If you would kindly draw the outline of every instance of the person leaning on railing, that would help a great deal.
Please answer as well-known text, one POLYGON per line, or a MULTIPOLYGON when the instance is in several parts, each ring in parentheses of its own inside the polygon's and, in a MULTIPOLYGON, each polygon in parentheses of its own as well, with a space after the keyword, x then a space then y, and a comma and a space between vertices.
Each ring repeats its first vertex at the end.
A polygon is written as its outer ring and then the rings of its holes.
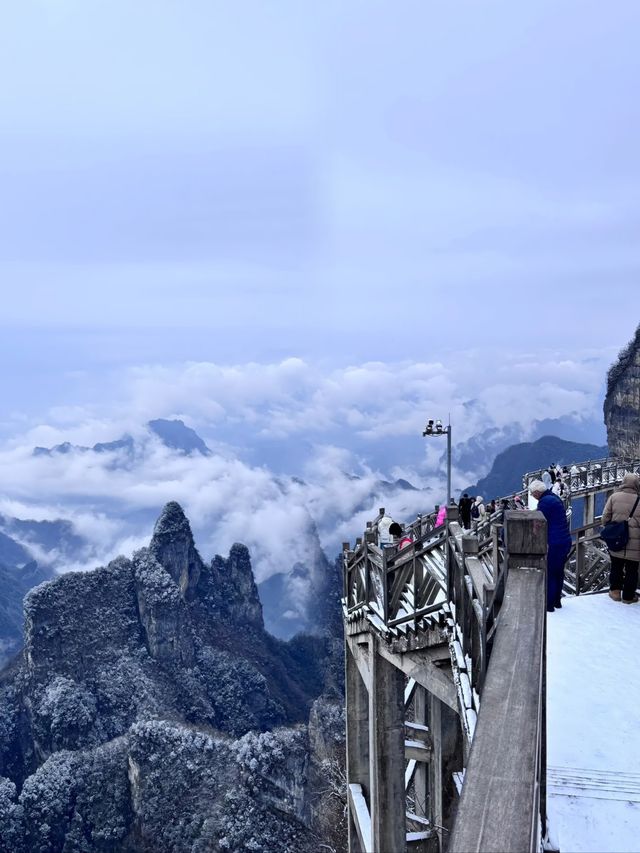
POLYGON ((602 524, 628 521, 629 539, 624 550, 610 553, 611 563, 609 596, 614 600, 630 604, 638 602, 636 591, 640 561, 640 504, 636 507, 634 515, 630 516, 640 492, 640 475, 628 472, 623 478, 621 486, 610 496, 603 511, 602 524))
POLYGON ((547 522, 548 551, 547 556, 547 612, 553 612, 555 608, 562 608, 561 600, 565 566, 571 547, 572 542, 563 501, 555 494, 541 480, 535 480, 529 486, 530 493, 538 502, 537 509, 543 513, 547 522))

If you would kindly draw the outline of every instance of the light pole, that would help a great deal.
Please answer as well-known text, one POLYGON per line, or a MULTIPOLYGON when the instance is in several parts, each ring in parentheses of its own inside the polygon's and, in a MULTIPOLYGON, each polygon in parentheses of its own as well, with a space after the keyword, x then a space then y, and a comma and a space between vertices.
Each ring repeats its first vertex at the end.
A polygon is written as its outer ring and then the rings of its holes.
POLYGON ((442 421, 429 419, 422 434, 425 437, 430 437, 446 435, 447 439, 447 507, 449 507, 451 500, 451 432, 452 428, 450 423, 445 427, 443 427, 442 421))

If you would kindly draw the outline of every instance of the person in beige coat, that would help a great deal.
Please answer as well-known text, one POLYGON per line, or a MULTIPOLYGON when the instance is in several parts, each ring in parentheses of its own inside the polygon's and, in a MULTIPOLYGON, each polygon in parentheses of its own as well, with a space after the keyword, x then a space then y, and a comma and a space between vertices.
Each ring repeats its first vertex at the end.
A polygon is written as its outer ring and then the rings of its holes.
POLYGON ((636 592, 640 559, 640 502, 632 518, 628 518, 640 493, 640 475, 628 473, 624 476, 621 487, 608 499, 603 512, 602 525, 612 521, 621 522, 629 519, 629 540, 624 551, 610 552, 611 563, 609 596, 615 600, 630 604, 639 601, 636 592))

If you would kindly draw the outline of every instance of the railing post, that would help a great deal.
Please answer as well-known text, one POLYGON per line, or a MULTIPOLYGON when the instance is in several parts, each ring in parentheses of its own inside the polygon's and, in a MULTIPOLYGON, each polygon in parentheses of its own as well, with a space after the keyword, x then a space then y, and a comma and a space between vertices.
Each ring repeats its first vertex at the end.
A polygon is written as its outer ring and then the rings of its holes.
MULTIPOLYGON (((463 569, 460 587, 461 587, 461 600, 457 607, 459 607, 461 612, 458 621, 462 629, 463 653, 471 655, 473 606, 471 598, 468 590, 466 576, 466 565, 463 561, 463 569)), ((462 556, 464 562, 468 556, 477 556, 479 552, 479 540, 477 536, 473 534, 467 534, 462 536, 462 556)))
POLYGON ((584 566, 584 537, 578 532, 576 536, 576 587, 575 594, 579 596, 581 587, 581 578, 584 566))
POLYGON ((371 599, 371 579, 370 575, 371 569, 370 567, 371 563, 369 556, 369 552, 368 548, 369 544, 373 542, 375 538, 375 533, 372 528, 372 523, 368 522, 366 526, 366 531, 364 535, 364 541, 363 545, 364 549, 365 567, 365 597, 367 605, 368 605, 371 599))
POLYGON ((349 542, 342 542, 343 558, 343 596, 346 602, 347 609, 349 606, 349 588, 348 555, 350 548, 349 542))
POLYGON ((455 556, 450 545, 449 538, 449 534, 450 524, 459 520, 459 512, 458 507, 449 505, 447 508, 445 536, 445 560, 446 580, 448 600, 455 601, 454 588, 455 584, 454 580, 455 562, 455 556))
POLYGON ((389 617, 389 580, 387 570, 387 548, 383 545, 381 549, 382 555, 382 583, 383 605, 383 620, 386 627, 388 625, 389 617))

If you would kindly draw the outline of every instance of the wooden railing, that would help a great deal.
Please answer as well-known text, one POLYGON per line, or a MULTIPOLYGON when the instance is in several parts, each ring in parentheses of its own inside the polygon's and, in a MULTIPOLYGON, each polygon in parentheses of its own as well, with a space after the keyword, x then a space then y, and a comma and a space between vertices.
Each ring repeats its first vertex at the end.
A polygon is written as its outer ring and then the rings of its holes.
POLYGON ((378 628, 383 630, 401 628, 410 624, 415 631, 424 626, 427 617, 440 611, 447 598, 446 572, 445 568, 446 524, 436 528, 434 516, 422 516, 406 528, 406 535, 414 540, 400 551, 396 545, 377 545, 377 526, 384 513, 382 508, 377 518, 369 524, 363 538, 357 540, 353 551, 344 543, 344 599, 347 618, 365 608, 378 628))
MULTIPOLYGON (((437 614, 452 593, 451 579, 447 577, 447 525, 435 526, 436 512, 418 516, 415 521, 405 527, 404 534, 414 541, 399 552, 397 546, 378 546, 377 526, 384 514, 383 507, 352 550, 348 543, 344 543, 344 600, 347 617, 366 608, 379 629, 386 630, 412 625, 415 630, 439 620, 437 614)), ((591 522, 572 531, 574 546, 567 568, 565 593, 572 594, 602 589, 606 581, 607 553, 597 535, 598 521, 591 506, 591 522)), ((626 472, 640 473, 640 460, 602 459, 573 465, 567 479, 571 497, 565 502, 569 510, 572 499, 600 492, 608 493, 621 483, 626 472)), ((495 531, 501 525, 504 514, 501 508, 492 515, 488 514, 473 524, 473 531, 479 542, 479 552, 487 566, 497 567, 497 558, 488 556, 494 549, 495 531)), ((541 479, 544 469, 524 474, 525 489, 517 493, 526 507, 528 495, 526 485, 536 479, 541 479)), ((506 501, 509 509, 517 509, 513 494, 499 500, 506 501)))

